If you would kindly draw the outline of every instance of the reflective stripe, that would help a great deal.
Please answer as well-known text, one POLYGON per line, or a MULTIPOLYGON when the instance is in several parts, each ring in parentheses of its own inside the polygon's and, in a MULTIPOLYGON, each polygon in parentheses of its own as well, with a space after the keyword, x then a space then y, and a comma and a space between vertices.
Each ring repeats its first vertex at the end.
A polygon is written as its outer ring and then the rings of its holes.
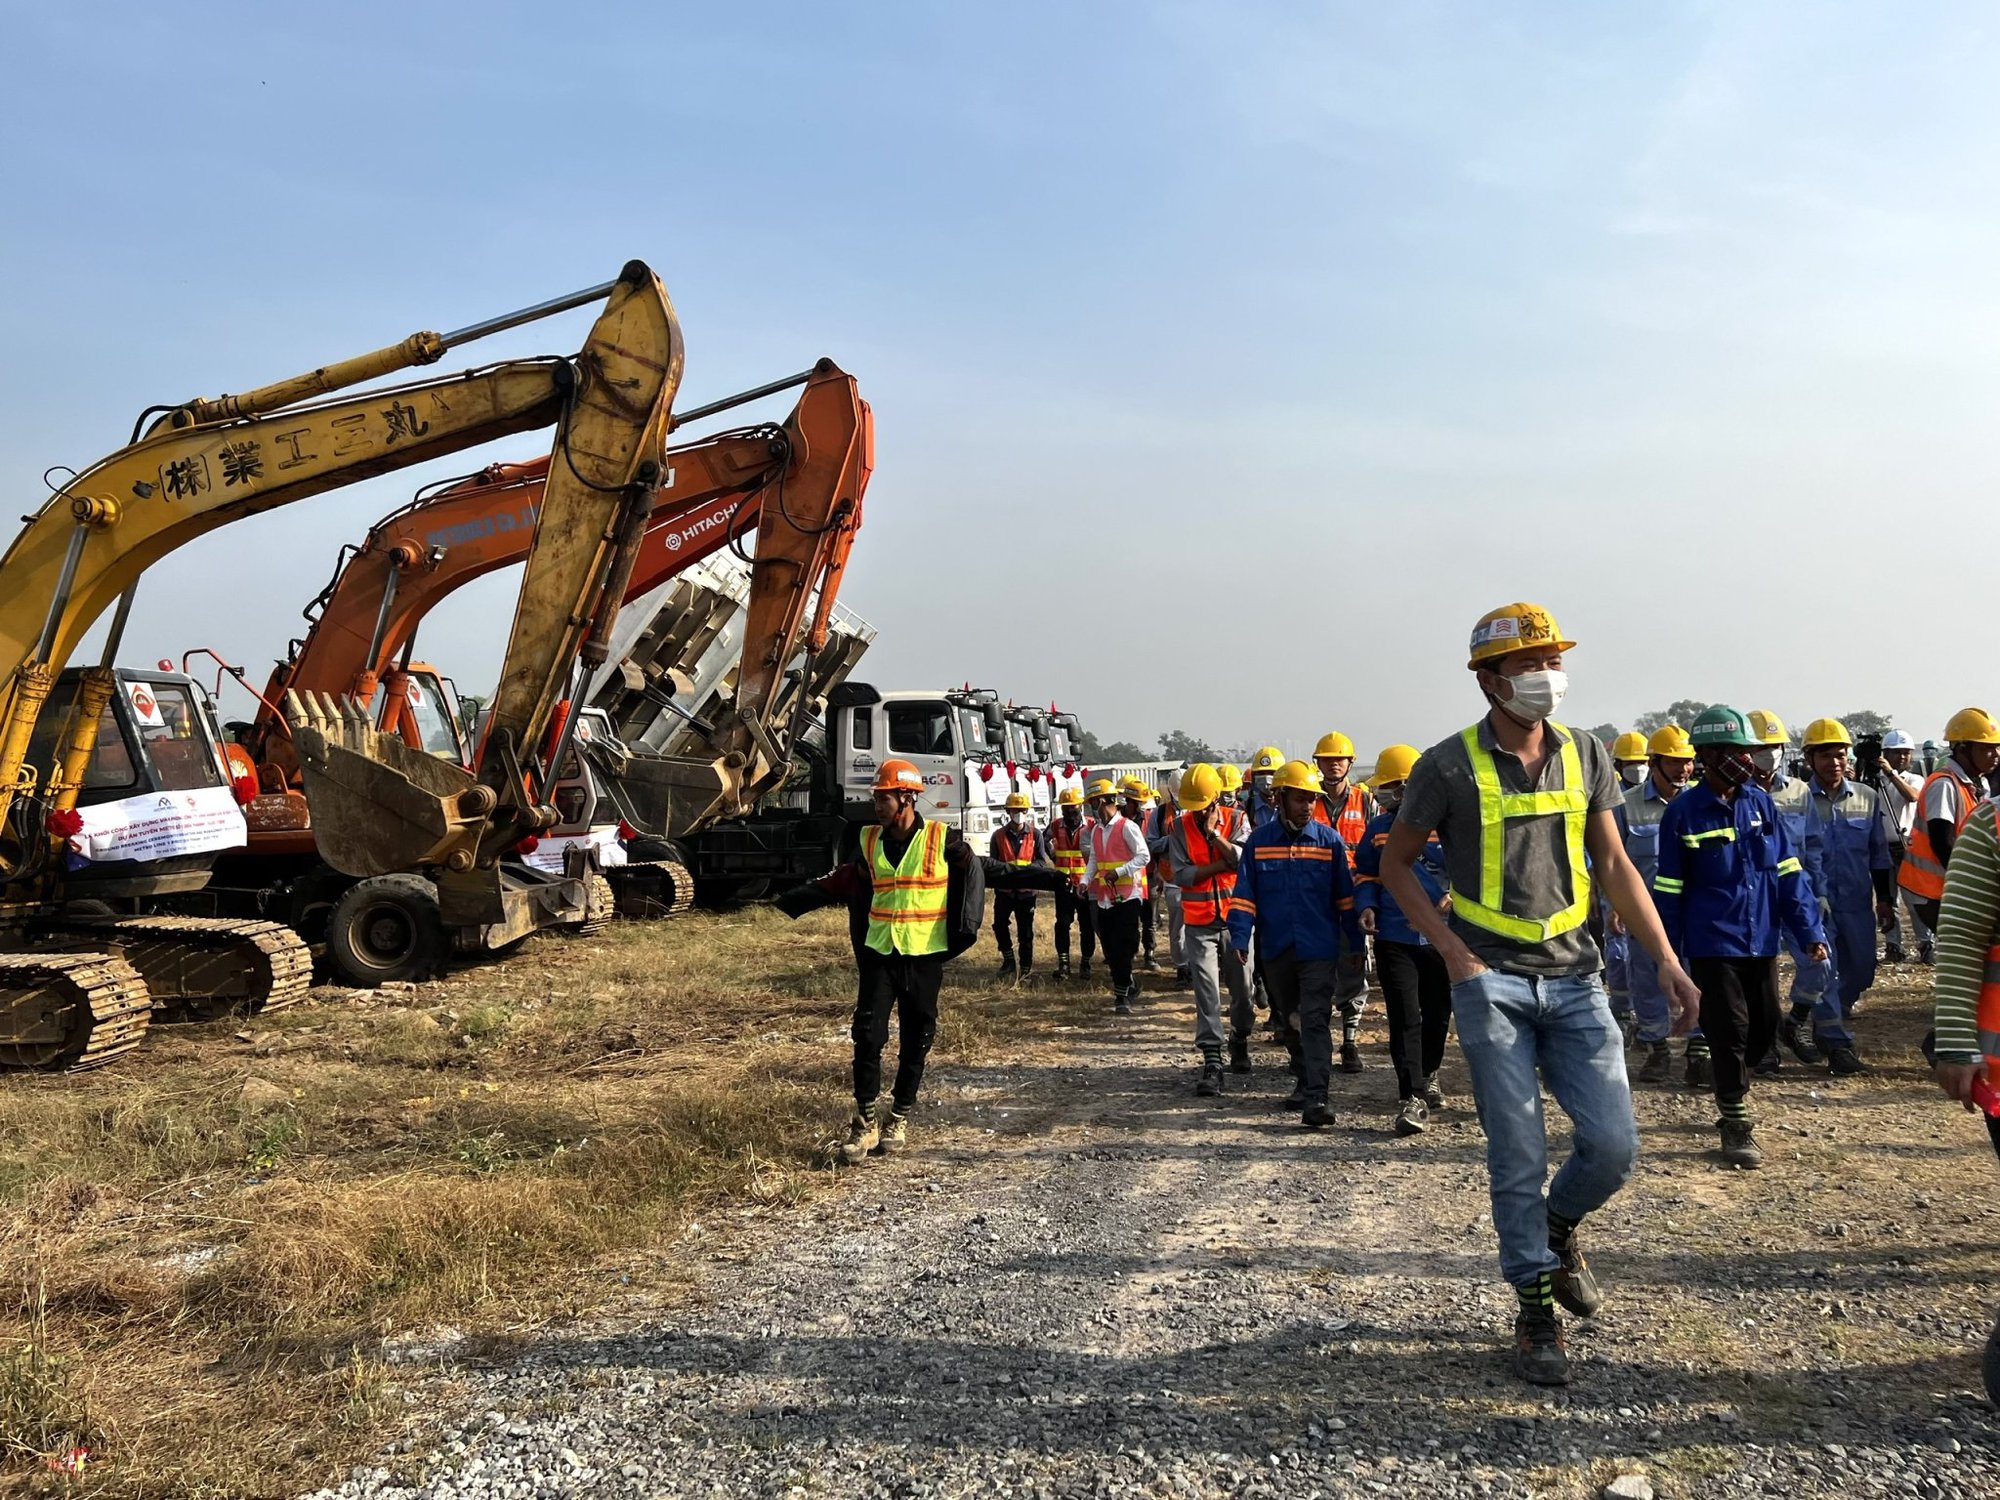
POLYGON ((1736 841, 1736 830, 1733 825, 1709 830, 1698 833, 1682 835, 1682 841, 1687 847, 1697 848, 1705 841, 1718 839, 1732 843, 1736 841))
POLYGON ((1800 860, 1794 856, 1779 862, 1776 868, 1776 872, 1780 876, 1793 873, 1798 873, 1802 868, 1800 860))
POLYGON ((1331 863, 1333 858, 1333 850, 1320 846, 1300 844, 1296 845, 1269 845, 1260 847, 1253 851, 1253 857, 1260 860, 1316 860, 1331 863))
MULTIPOLYGON (((1233 871, 1223 871, 1210 876, 1192 886, 1182 888, 1181 901, 1182 920, 1185 924, 1200 927, 1214 926, 1223 921, 1230 909, 1237 876, 1233 871)), ((1201 866, 1214 863, 1215 844, 1192 818, 1182 818, 1177 824, 1184 839, 1190 863, 1201 866)))
POLYGON ((1121 858, 1112 859, 1107 837, 1120 824, 1098 824, 1091 829, 1092 847, 1097 868, 1097 886, 1118 901, 1145 898, 1147 893, 1147 869, 1142 865, 1135 875, 1114 880, 1107 872, 1116 869, 1146 853, 1143 837, 1129 820, 1121 819, 1122 827, 1131 828, 1139 840, 1139 848, 1126 850, 1121 858))
POLYGON ((908 845, 896 867, 887 864, 879 825, 870 825, 861 831, 862 854, 873 883, 865 945, 878 953, 923 956, 941 953, 946 949, 949 876, 944 857, 946 830, 944 824, 928 820, 908 845))
POLYGON ((1452 891, 1452 912, 1471 924, 1518 943, 1542 943, 1582 926, 1589 918, 1591 884, 1587 869, 1585 838, 1589 799, 1574 735, 1551 719, 1547 725, 1563 737, 1558 760, 1565 784, 1561 790, 1512 793, 1502 790, 1497 762, 1480 744, 1477 724, 1461 733, 1478 791, 1480 812, 1481 882, 1478 899, 1456 889, 1452 891), (1572 896, 1571 904, 1545 917, 1530 917, 1505 911, 1505 839, 1507 822, 1556 815, 1564 817, 1572 896))
POLYGON ((1664 894, 1681 894, 1684 889, 1684 884, 1680 879, 1668 877, 1656 877, 1653 884, 1654 891, 1664 894))
POLYGON ((1944 891, 1945 871, 1932 846, 1928 832, 1928 822, 1922 814, 1923 805, 1933 784, 1942 778, 1956 783, 1959 807, 1954 830, 1961 831, 1979 799, 1978 791, 1953 764, 1949 763, 1926 778, 1915 804, 1916 813, 1905 841, 1905 857, 1898 874, 1898 885, 1920 899, 1941 900, 1944 891))

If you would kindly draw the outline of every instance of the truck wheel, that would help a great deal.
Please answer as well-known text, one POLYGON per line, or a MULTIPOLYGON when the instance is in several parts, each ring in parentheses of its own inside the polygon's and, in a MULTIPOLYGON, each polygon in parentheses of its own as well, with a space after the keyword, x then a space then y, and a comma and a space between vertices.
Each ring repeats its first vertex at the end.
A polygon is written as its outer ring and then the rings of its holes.
POLYGON ((448 946, 438 911, 436 889, 430 880, 404 873, 363 879, 341 895, 328 916, 325 939, 328 966, 339 981, 356 988, 372 988, 386 983, 427 979, 440 965, 448 946))

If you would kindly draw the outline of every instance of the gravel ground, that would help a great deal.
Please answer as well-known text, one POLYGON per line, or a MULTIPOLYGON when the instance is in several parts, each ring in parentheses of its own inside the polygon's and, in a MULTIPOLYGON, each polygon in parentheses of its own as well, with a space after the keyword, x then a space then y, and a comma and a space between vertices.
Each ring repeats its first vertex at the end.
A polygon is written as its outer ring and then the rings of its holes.
MULTIPOLYGON (((1562 1394, 1533 1393, 1507 1373, 1512 1294, 1498 1282, 1478 1131, 1455 1054, 1445 1074, 1454 1102, 1419 1139, 1389 1134, 1395 1089, 1376 1015, 1365 1075, 1335 1079, 1336 1126, 1310 1135, 1274 1107, 1287 1088, 1280 1052, 1260 1046, 1256 1072, 1217 1101, 1192 1096, 1185 995, 1161 994, 1135 1017, 1036 1039, 1002 1064, 934 1070, 912 1157, 848 1172, 836 1192, 659 1259, 658 1278, 677 1290, 587 1329, 540 1333, 504 1365, 412 1366, 414 1407, 434 1415, 327 1497, 728 1496, 1592 1496, 1619 1474, 1642 1473, 1659 1496, 2000 1496, 2000 1428, 1977 1388, 2000 1225, 1983 1131, 1926 1097, 1916 1068, 1881 1062, 1869 1079, 1836 1081, 1795 1069, 1756 1095, 1770 1163, 1762 1173, 1731 1172, 1710 1158, 1712 1105, 1676 1087, 1640 1093, 1646 1152, 1639 1179, 1584 1231, 1611 1302, 1594 1323, 1569 1325, 1576 1380, 1562 1394)), ((1868 1003, 1879 1058, 1900 1057, 1922 1020, 1917 973, 1908 970, 1868 1003)))

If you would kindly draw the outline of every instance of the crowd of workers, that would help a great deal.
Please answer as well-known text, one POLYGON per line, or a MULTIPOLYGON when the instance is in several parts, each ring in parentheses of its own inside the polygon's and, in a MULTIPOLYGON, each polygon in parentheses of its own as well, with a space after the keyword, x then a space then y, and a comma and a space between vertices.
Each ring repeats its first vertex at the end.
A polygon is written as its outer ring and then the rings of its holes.
POLYGON ((1895 732, 1861 744, 1834 718, 1813 720, 1796 747, 1775 714, 1712 705, 1692 723, 1605 743, 1556 722, 1571 643, 1544 608, 1516 602, 1480 618, 1467 656, 1487 712, 1426 752, 1402 743, 1380 751, 1368 786, 1354 782, 1355 745, 1334 731, 1304 760, 1265 746, 1246 768, 1194 764, 1162 795, 1136 777, 1068 790, 1046 828, 1019 797, 985 858, 917 810, 922 777, 904 761, 884 763, 858 859, 777 902, 793 916, 825 903, 847 905, 860 980, 853 1033, 856 1107, 841 1154, 850 1162, 906 1146, 945 963, 977 940, 990 885, 1003 976, 1033 974, 1036 895, 1055 897, 1055 976, 1087 978, 1100 949, 1115 1015, 1129 1015, 1163 926, 1169 962, 1193 994, 1197 1094, 1220 1095, 1230 1073, 1247 1073, 1259 1002, 1290 1061, 1293 1107, 1307 1129, 1329 1125, 1332 1075, 1363 1070, 1357 1037, 1371 973, 1383 996, 1399 1096, 1394 1131, 1416 1136, 1445 1102, 1437 1075, 1455 1021, 1484 1135, 1502 1275, 1518 1292, 1514 1368, 1532 1384, 1562 1384, 1570 1377, 1557 1308, 1590 1317, 1604 1298, 1580 1245, 1579 1224, 1629 1180, 1639 1147, 1625 1054, 1637 1048, 1641 1082, 1669 1083, 1678 1057, 1682 1082, 1716 1098, 1719 1157, 1739 1169, 1762 1165, 1749 1105, 1752 1080, 1794 1062, 1839 1076, 1865 1071, 1852 1017, 1877 974, 1879 936, 1899 960, 1905 914, 1919 958, 1938 962, 1937 1078, 1951 1096, 2000 1113, 1983 1061, 2000 1047, 2000 835, 1988 797, 2000 762, 2000 724, 1979 708, 1954 714, 1935 764, 1895 732), (1573 1148, 1550 1180, 1543 1087, 1572 1119, 1573 1148), (886 1120, 877 1111, 890 1009, 899 1011, 899 1062, 886 1120), (1781 947, 1795 965, 1789 999, 1778 993, 1781 947))

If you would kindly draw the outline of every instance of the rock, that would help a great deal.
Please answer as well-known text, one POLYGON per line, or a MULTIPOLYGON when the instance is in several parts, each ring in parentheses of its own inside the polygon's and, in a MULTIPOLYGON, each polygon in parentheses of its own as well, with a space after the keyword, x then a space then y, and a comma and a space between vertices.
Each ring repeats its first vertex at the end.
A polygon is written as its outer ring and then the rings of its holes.
POLYGON ((1642 1474, 1622 1474, 1604 1485, 1600 1493, 1604 1500, 1654 1500, 1655 1491, 1649 1480, 1642 1474))
POLYGON ((268 1080, 254 1076, 245 1079, 239 1094, 239 1101, 247 1110, 262 1111, 287 1106, 293 1101, 290 1091, 268 1080))

